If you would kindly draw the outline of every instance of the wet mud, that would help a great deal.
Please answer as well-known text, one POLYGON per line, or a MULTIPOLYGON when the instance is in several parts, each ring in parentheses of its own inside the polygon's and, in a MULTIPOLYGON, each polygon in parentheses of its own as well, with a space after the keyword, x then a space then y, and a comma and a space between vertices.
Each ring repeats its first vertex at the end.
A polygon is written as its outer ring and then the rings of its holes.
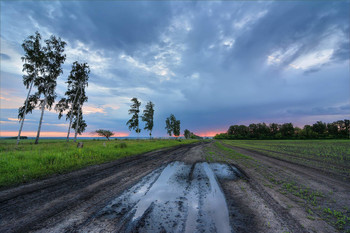
POLYGON ((192 164, 187 164, 177 161, 161 167, 155 170, 143 178, 135 185, 124 192, 113 200, 96 214, 87 225, 80 229, 80 232, 105 230, 106 231, 143 232, 233 232, 233 228, 231 227, 229 213, 225 197, 219 184, 218 179, 234 180, 239 178, 241 175, 237 169, 227 164, 214 163, 210 164, 203 162, 192 164))

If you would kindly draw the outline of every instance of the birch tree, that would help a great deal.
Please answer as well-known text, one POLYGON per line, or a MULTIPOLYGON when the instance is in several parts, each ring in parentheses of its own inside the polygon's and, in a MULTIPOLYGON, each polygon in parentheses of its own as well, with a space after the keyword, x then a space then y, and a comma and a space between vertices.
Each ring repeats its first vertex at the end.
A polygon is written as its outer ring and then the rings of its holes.
POLYGON ((54 37, 56 36, 51 36, 49 40, 45 40, 46 45, 43 49, 44 53, 43 60, 43 76, 37 77, 34 81, 34 85, 38 87, 38 92, 37 90, 36 96, 43 98, 39 100, 39 105, 41 109, 41 113, 35 144, 38 144, 39 139, 41 130, 42 123, 44 112, 46 108, 50 110, 55 100, 56 95, 55 90, 57 83, 57 77, 62 73, 63 73, 61 65, 64 63, 66 56, 67 55, 63 54, 66 43, 59 38, 54 37))
POLYGON ((20 126, 17 139, 17 145, 19 144, 20 138, 21 133, 25 119, 26 113, 32 113, 37 104, 38 100, 38 95, 30 95, 31 91, 33 87, 34 81, 44 73, 44 66, 45 54, 43 49, 41 45, 41 36, 39 32, 34 33, 36 34, 28 37, 22 44, 22 48, 24 49, 25 55, 21 58, 24 63, 22 71, 26 71, 26 75, 23 75, 23 83, 27 89, 29 88, 26 100, 25 99, 24 105, 19 108, 19 112, 18 117, 20 121, 20 126))
POLYGON ((88 85, 89 74, 90 72, 89 66, 85 63, 80 63, 76 61, 73 63, 71 72, 66 83, 68 83, 68 90, 64 93, 68 98, 63 98, 56 104, 55 108, 59 113, 59 120, 63 115, 63 111, 69 110, 66 115, 66 120, 70 119, 69 120, 69 125, 67 135, 67 142, 69 141, 69 137, 71 128, 75 129, 75 134, 74 141, 76 142, 77 133, 78 135, 85 131, 86 123, 83 119, 82 112, 82 107, 85 101, 86 103, 88 99, 85 92, 85 89, 88 85))
POLYGON ((166 120, 166 125, 165 129, 167 129, 167 134, 168 132, 169 136, 172 136, 172 134, 177 137, 178 136, 180 135, 180 120, 176 120, 176 118, 172 113, 166 120))
POLYGON ((142 131, 141 130, 139 127, 139 112, 140 112, 139 108, 141 104, 141 102, 139 102, 137 98, 136 99, 135 97, 130 100, 134 103, 129 107, 131 107, 129 110, 129 115, 132 114, 133 114, 131 119, 126 123, 129 127, 129 131, 130 130, 134 129, 137 134, 140 135, 138 134, 142 131))
POLYGON ((154 107, 155 105, 150 101, 146 104, 145 108, 144 112, 143 110, 142 121, 146 122, 144 129, 149 131, 150 139, 152 136, 152 132, 154 124, 153 122, 154 116, 154 107))

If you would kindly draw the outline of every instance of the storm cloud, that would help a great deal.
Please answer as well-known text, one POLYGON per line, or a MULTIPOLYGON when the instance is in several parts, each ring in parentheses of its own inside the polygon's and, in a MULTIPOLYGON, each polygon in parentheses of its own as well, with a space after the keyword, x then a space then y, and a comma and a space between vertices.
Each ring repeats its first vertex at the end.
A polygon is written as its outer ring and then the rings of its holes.
MULTIPOLYGON (((85 109, 88 131, 105 128, 121 132, 129 132, 125 124, 129 117, 127 113, 132 97, 140 98, 143 107, 149 99, 155 103, 155 136, 165 136, 165 118, 172 113, 181 121, 181 128, 201 133, 226 130, 231 124, 247 124, 255 122, 292 122, 300 126, 321 120, 330 121, 341 119, 349 116, 350 89, 349 68, 350 44, 349 39, 350 1, 241 2, 237 1, 162 2, 76 1, 33 2, 29 1, 1 1, 1 53, 7 56, 1 55, 1 102, 1 106, 2 131, 16 131, 18 126, 11 123, 5 123, 6 119, 16 117, 18 108, 26 96, 26 89, 21 83, 21 57, 23 53, 20 45, 26 37, 38 30, 45 38, 53 34, 60 37, 67 42, 67 58, 64 68, 64 74, 58 79, 57 96, 62 98, 66 88, 65 80, 75 59, 90 64, 91 72, 88 90, 89 101, 85 109)), ((44 126, 44 130, 65 131, 64 120, 58 121, 54 112, 50 112, 45 119, 49 125, 44 126)), ((26 129, 31 132, 37 128, 28 124, 26 129)), ((36 112, 28 119, 35 119, 36 112)))

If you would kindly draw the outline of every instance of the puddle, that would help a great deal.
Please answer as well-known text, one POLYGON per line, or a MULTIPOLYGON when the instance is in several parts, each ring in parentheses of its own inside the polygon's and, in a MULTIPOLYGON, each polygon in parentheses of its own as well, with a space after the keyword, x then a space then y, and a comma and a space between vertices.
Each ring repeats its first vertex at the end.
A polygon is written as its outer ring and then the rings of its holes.
POLYGON ((112 201, 104 208, 100 211, 96 218, 104 222, 110 220, 117 219, 117 229, 123 231, 132 232, 136 231, 141 232, 228 232, 233 232, 230 225, 228 211, 226 201, 217 179, 235 179, 239 177, 239 172, 229 165, 216 163, 211 164, 205 163, 198 163, 194 165, 188 165, 181 162, 173 162, 164 167, 159 168, 143 178, 141 181, 112 201))

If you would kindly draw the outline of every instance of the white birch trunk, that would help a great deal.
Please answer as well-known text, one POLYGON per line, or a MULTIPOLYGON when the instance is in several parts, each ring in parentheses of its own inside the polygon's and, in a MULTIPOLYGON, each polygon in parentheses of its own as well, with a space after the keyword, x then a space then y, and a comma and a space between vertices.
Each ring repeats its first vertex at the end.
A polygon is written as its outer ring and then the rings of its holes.
POLYGON ((79 107, 77 121, 75 132, 74 142, 76 142, 77 136, 79 126, 80 114, 81 106, 79 103, 79 107))
POLYGON ((28 92, 25 104, 25 107, 23 116, 21 120, 21 123, 17 139, 17 145, 19 144, 21 132, 23 127, 24 122, 26 114, 26 111, 27 109, 29 96, 34 82, 34 79, 33 79, 30 85, 30 88, 28 92))
POLYGON ((47 101, 45 96, 44 102, 42 103, 41 112, 42 110, 39 124, 39 126, 35 142, 35 144, 38 144, 40 134, 42 122, 45 109, 46 101, 47 101))
POLYGON ((72 123, 73 117, 73 109, 76 99, 78 93, 78 89, 77 92, 75 95, 75 96, 72 107, 71 108, 71 113, 69 126, 68 130, 67 137, 66 141, 69 142, 69 136, 72 123))
POLYGON ((80 88, 81 92, 78 100, 79 104, 78 109, 77 124, 76 126, 75 133, 74 142, 76 142, 79 125, 80 115, 81 108, 80 99, 82 95, 82 85, 80 88))

